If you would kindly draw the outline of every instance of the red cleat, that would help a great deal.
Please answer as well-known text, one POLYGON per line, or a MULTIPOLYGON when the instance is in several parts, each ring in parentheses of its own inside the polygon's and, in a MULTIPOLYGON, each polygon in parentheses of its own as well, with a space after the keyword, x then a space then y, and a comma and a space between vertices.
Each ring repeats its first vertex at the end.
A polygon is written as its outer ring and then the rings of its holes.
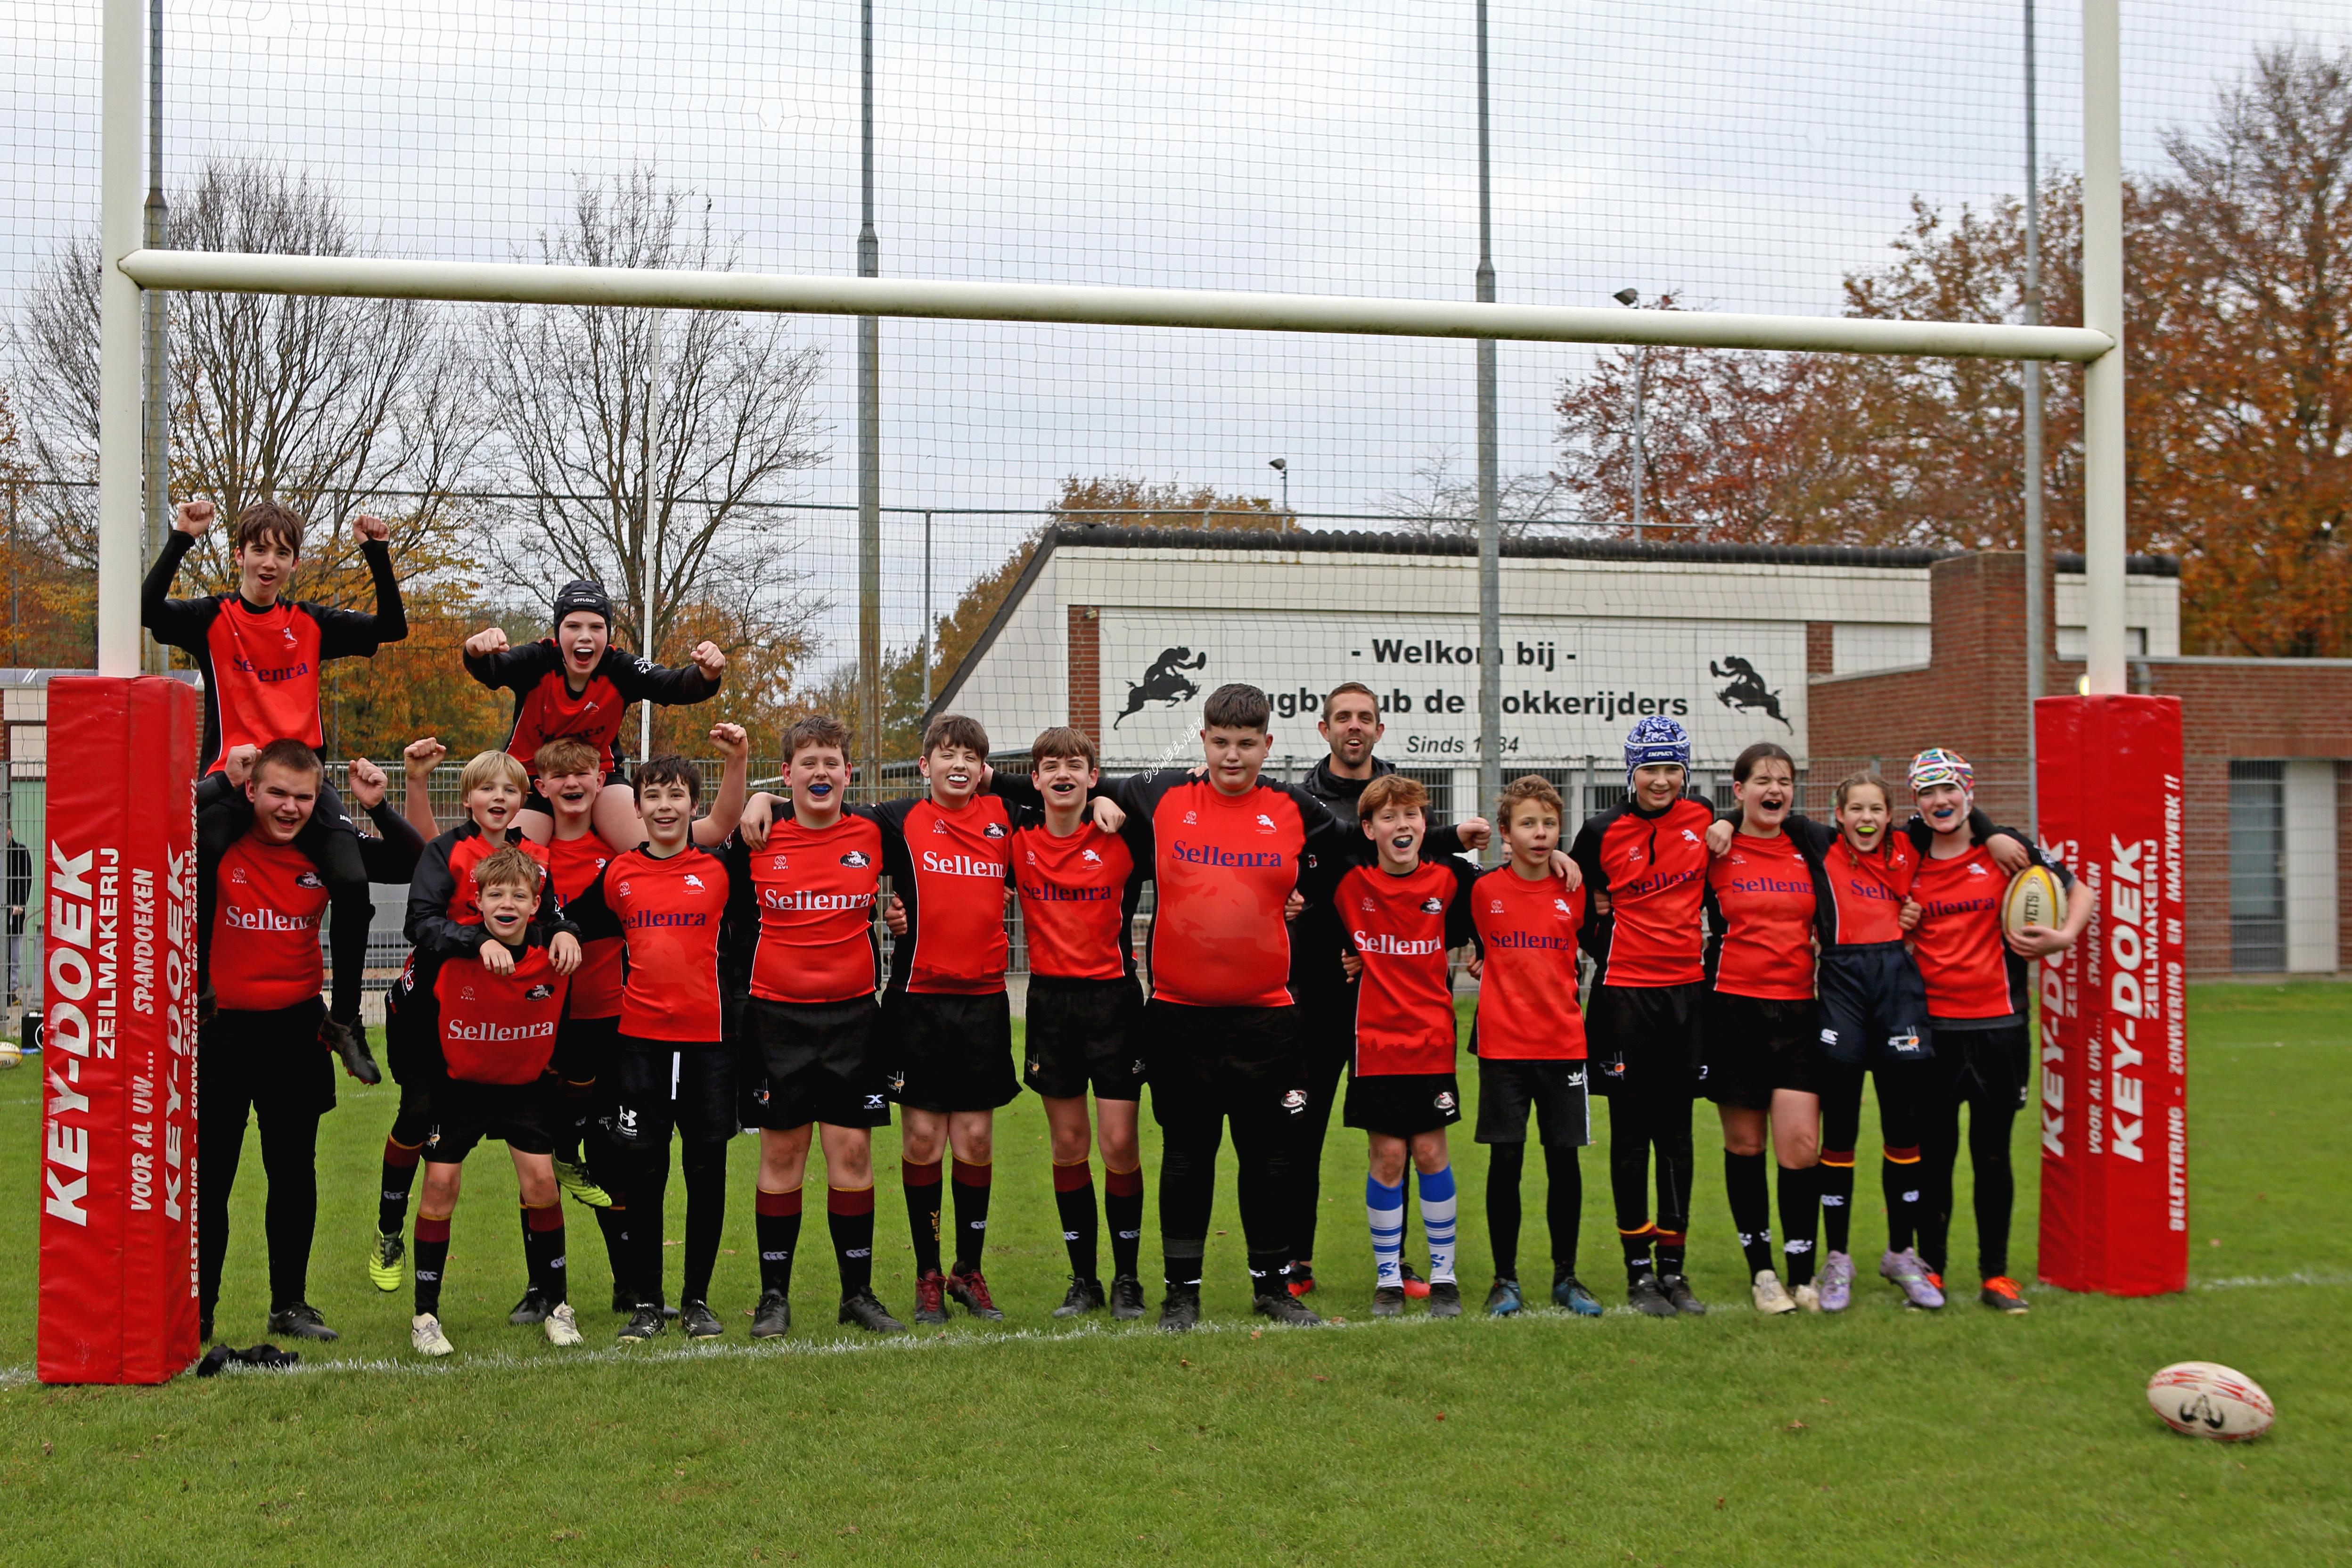
POLYGON ((1287 1286, 1290 1295, 1295 1298, 1302 1298, 1315 1290, 1316 1285, 1310 1261, 1301 1260, 1291 1263, 1287 1286))
POLYGON ((1407 1298, 1415 1300, 1427 1299, 1431 1294, 1431 1286, 1409 1265, 1402 1265, 1402 1289, 1407 1298))

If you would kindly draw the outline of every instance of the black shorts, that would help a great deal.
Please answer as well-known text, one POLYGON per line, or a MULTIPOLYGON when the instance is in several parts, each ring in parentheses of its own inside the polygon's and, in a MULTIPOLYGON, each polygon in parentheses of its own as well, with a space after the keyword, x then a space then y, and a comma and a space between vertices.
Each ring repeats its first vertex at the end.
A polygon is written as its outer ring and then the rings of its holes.
MULTIPOLYGON (((257 1115, 320 1116, 336 1105, 336 1057, 317 1037, 326 1011, 323 1000, 315 998, 289 1008, 266 1011, 223 1010, 201 1026, 198 1036, 197 1084, 199 1114, 207 1103, 249 1103, 257 1115)), ((44 1059, 56 1062, 60 1052, 44 1059)))
POLYGON ((1162 1128, 1195 1129, 1230 1115, 1297 1121, 1305 1119, 1309 1101, 1308 1075, 1298 1044, 1299 1023, 1295 1006, 1201 1007, 1154 999, 1146 1005, 1143 1028, 1145 1071, 1156 1122, 1162 1128))
POLYGON ((504 1140, 516 1153, 551 1154, 557 1112, 555 1079, 543 1075, 525 1084, 492 1084, 446 1078, 435 1087, 432 1103, 433 1123, 422 1153, 426 1163, 461 1163, 477 1144, 486 1140, 504 1140))
POLYGON ((866 1128, 887 1126, 890 1118, 882 1073, 874 1055, 879 1009, 869 995, 837 1003, 815 1005, 789 1004, 756 997, 747 998, 740 1016, 743 1044, 754 1083, 751 1116, 763 1129, 783 1131, 819 1122, 839 1127, 866 1128))
POLYGON ((2002 1023, 1988 1028, 1944 1021, 1931 1021, 1937 1067, 1930 1079, 1948 1100, 2013 1110, 2022 1110, 2030 1098, 2033 1057, 2030 1026, 2023 1023, 2002 1023))
POLYGON ((385 1064, 395 1083, 429 1086, 443 1071, 436 1033, 437 1010, 434 999, 435 963, 413 952, 385 995, 385 1064))
POLYGON ((688 1142, 720 1142, 740 1131, 740 1107, 742 1079, 738 1050, 720 1042, 676 1044, 620 1036, 616 1041, 610 1082, 610 1109, 605 1123, 614 1142, 627 1149, 642 1151, 666 1147, 674 1131, 688 1142))
MULTIPOLYGON (((529 792, 520 810, 523 812, 535 812, 552 818, 555 815, 552 804, 541 791, 535 771, 531 775, 529 792)), ((616 784, 625 784, 629 782, 625 772, 616 767, 607 773, 600 789, 616 784)))
POLYGON ((1923 979, 1914 961, 1900 942, 1838 945, 1821 954, 1818 969, 1821 1014, 1819 1037, 1822 1053, 1841 1063, 1866 1066, 1927 1060, 1933 1055, 1923 979))
POLYGON ((564 1018, 560 1025, 550 1069, 560 1079, 576 1084, 597 1081, 609 1072, 619 1041, 619 1019, 617 1016, 599 1018, 564 1018))
POLYGON ((1700 1016, 1706 988, 1703 982, 1660 987, 1633 987, 1597 984, 1591 989, 1585 1015, 1591 1088, 1604 1096, 1628 1092, 1695 1092, 1700 1068, 1700 1016))
POLYGON ((881 1011, 879 1056, 889 1097, 904 1106, 933 1112, 992 1110, 1017 1099, 1020 1089, 1012 1067, 1009 997, 1002 991, 983 995, 900 992, 887 994, 881 1011))
POLYGON ((1045 1098, 1082 1098, 1090 1085, 1098 1100, 1139 1100, 1146 1072, 1142 1039, 1143 1008, 1140 988, 1135 979, 1067 979, 1033 974, 1027 995, 1024 1084, 1045 1098))
POLYGON ((1344 1125, 1390 1136, 1404 1138, 1450 1126, 1461 1121, 1459 1088, 1455 1073, 1352 1075, 1346 1091, 1343 1111, 1344 1125))
POLYGON ((1700 1087, 1706 1097, 1719 1105, 1755 1110, 1769 1110, 1775 1090, 1785 1089, 1818 1094, 1818 1005, 1814 999, 1758 998, 1710 991, 1705 1006, 1700 1087))
POLYGON ((1582 1059, 1479 1058, 1480 1100, 1474 1141, 1488 1144, 1526 1143, 1531 1110, 1539 1116, 1540 1142, 1553 1146, 1585 1146, 1591 1143, 1587 1062, 1582 1059))

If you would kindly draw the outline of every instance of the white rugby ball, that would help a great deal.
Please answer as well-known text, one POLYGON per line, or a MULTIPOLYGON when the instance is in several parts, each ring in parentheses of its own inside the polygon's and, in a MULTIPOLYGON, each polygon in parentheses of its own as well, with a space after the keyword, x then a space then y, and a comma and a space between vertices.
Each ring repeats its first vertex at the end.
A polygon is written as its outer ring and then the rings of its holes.
POLYGON ((19 1067, 22 1061, 22 1052, 16 1042, 0 1039, 0 1071, 19 1067))
POLYGON ((2004 896, 2001 907, 2002 926, 2007 935, 2020 935, 2029 924, 2056 931, 2063 926, 2066 917, 2065 892, 2053 873, 2042 866, 2030 865, 2012 879, 2004 896))
POLYGON ((2257 1384, 2230 1367, 2208 1362, 2184 1362, 2166 1366, 2150 1377, 2147 1397, 2157 1415, 2177 1433, 2224 1441, 2242 1441, 2261 1436, 2272 1426, 2275 1413, 2268 1396, 2257 1384))

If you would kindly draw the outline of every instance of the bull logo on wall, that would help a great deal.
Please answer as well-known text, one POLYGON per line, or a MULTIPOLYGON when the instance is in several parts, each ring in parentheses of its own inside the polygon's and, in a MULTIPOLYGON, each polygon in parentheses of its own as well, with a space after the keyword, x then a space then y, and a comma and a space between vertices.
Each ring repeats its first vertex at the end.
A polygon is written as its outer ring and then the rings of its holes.
POLYGON ((1743 713, 1760 710, 1793 731, 1793 727, 1781 711, 1779 692, 1768 689, 1761 676, 1748 660, 1738 656, 1727 656, 1720 666, 1711 659, 1709 668, 1712 677, 1730 682, 1717 689, 1718 700, 1723 705, 1743 713))
POLYGON ((1127 717, 1141 712, 1147 704, 1154 702, 1175 706, 1198 695, 1200 688, 1182 672, 1202 670, 1209 660, 1206 652, 1195 654, 1187 647, 1166 648, 1148 668, 1140 682, 1129 682, 1126 709, 1114 721, 1114 729, 1127 717))

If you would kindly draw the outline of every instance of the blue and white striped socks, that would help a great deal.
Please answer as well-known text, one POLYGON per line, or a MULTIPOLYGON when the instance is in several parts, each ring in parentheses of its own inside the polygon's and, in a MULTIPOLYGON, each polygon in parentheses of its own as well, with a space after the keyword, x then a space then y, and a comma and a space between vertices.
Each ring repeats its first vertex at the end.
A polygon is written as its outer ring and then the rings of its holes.
POLYGON ((1430 1280, 1433 1283, 1452 1283, 1456 1281, 1455 1264, 1457 1205, 1454 1175, 1449 1166, 1436 1172, 1421 1173, 1418 1179, 1419 1205, 1431 1253, 1430 1280))
POLYGON ((1365 1188, 1368 1219, 1376 1260, 1376 1288, 1402 1288, 1402 1247, 1404 1220, 1402 1183, 1386 1186, 1369 1175, 1365 1188))

